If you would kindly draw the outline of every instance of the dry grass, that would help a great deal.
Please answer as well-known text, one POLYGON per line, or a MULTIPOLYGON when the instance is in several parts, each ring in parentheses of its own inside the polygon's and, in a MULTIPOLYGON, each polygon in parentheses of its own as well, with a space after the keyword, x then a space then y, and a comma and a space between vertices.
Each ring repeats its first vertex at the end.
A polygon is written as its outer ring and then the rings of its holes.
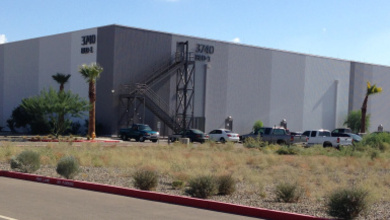
POLYGON ((43 146, 19 146, 10 142, 1 142, 0 147, 0 162, 8 162, 10 158, 27 149, 39 152, 41 156, 41 165, 55 166, 61 157, 70 155, 75 157, 80 161, 80 165, 86 167, 105 167, 109 169, 123 168, 123 176, 130 176, 135 170, 143 168, 152 169, 161 174, 170 176, 172 180, 188 181, 190 178, 203 175, 230 175, 237 180, 237 184, 243 186, 239 188, 246 193, 254 193, 265 197, 270 196, 265 194, 265 187, 276 184, 282 181, 289 181, 298 183, 303 189, 305 198, 316 201, 321 200, 334 189, 351 186, 357 186, 369 190, 373 200, 390 201, 390 177, 389 173, 390 167, 389 154, 383 153, 372 159, 369 153, 352 153, 348 151, 338 151, 334 149, 325 149, 318 147, 307 149, 302 148, 302 155, 279 155, 275 153, 279 146, 268 146, 262 149, 250 149, 230 144, 220 144, 208 143, 201 145, 194 145, 186 146, 178 144, 164 145, 121 146, 115 144, 107 146, 97 143, 90 143, 78 145, 67 143, 49 143, 43 146))

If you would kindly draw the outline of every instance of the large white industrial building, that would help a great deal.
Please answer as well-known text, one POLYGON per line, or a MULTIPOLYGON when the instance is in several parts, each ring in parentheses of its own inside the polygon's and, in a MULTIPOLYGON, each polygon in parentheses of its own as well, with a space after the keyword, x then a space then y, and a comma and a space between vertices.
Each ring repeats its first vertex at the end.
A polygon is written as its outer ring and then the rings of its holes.
POLYGON ((88 85, 78 72, 79 65, 98 62, 105 69, 97 83, 96 121, 102 124, 105 135, 116 135, 119 129, 135 122, 143 122, 165 134, 169 134, 181 127, 195 127, 207 132, 215 128, 228 127, 238 133, 250 132, 254 121, 261 120, 267 126, 278 125, 282 119, 286 119, 289 130, 300 131, 320 128, 331 129, 342 126, 349 111, 360 109, 365 95, 367 80, 383 88, 383 93, 370 97, 368 105, 368 112, 371 116, 370 132, 376 129, 382 123, 385 129, 390 128, 389 96, 390 92, 390 67, 277 50, 245 45, 114 25, 94 28, 4 44, 0 44, 0 126, 4 127, 14 108, 20 104, 22 99, 36 95, 43 89, 58 86, 51 76, 57 73, 71 74, 71 78, 64 88, 87 98, 88 94, 88 85))

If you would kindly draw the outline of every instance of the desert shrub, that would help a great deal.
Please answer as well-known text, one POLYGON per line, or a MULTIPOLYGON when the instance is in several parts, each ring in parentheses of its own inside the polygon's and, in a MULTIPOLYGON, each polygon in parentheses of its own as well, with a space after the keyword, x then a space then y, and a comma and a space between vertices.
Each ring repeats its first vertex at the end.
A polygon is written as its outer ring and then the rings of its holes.
POLYGON ((375 149, 381 150, 382 152, 386 151, 390 149, 390 134, 385 132, 381 133, 375 134, 372 134, 365 136, 361 142, 361 145, 365 146, 369 146, 375 149))
POLYGON ((217 193, 217 185, 214 177, 212 176, 200 176, 189 180, 189 187, 186 191, 187 194, 193 197, 202 198, 207 198, 217 193))
POLYGON ((77 159, 75 157, 71 156, 65 156, 60 159, 57 165, 56 172, 67 179, 72 179, 79 171, 79 163, 77 159))
POLYGON ((350 189, 338 189, 331 193, 326 203, 327 213, 331 216, 343 219, 353 219, 355 218, 368 209, 368 192, 361 189, 352 188, 350 189))
MULTIPOLYGON (((345 120, 343 125, 345 125, 351 129, 353 133, 357 133, 360 132, 361 128, 361 121, 362 115, 361 110, 356 110, 350 112, 345 120)), ((370 114, 366 114, 366 119, 365 128, 366 132, 370 126, 370 114)))
POLYGON ((266 143, 262 141, 260 137, 255 138, 249 137, 248 138, 247 137, 243 143, 243 146, 247 148, 258 148, 266 146, 266 143))
POLYGON ((32 173, 39 169, 40 167, 40 154, 36 152, 28 150, 22 152, 16 157, 12 157, 10 163, 11 169, 19 171, 25 173, 32 173))
POLYGON ((184 186, 185 182, 181 180, 176 180, 172 182, 172 188, 175 189, 182 189, 184 186))
POLYGON ((158 184, 158 177, 157 172, 152 170, 146 169, 141 169, 137 171, 136 171, 133 176, 134 184, 135 187, 142 190, 152 190, 156 188, 158 184))
POLYGON ((382 142, 380 146, 379 144, 379 150, 383 152, 386 152, 390 150, 390 143, 386 142, 382 142))
POLYGON ((218 194, 223 195, 229 195, 233 193, 236 189, 235 186, 236 182, 231 175, 222 175, 217 178, 218 192, 218 194))
POLYGON ((298 202, 303 194, 303 191, 301 187, 296 183, 283 182, 278 184, 277 183, 275 190, 276 200, 279 202, 291 203, 298 202))
POLYGON ((370 152, 370 156, 371 160, 373 160, 379 157, 380 154, 381 153, 376 150, 374 150, 370 152))
POLYGON ((296 146, 283 146, 281 147, 277 150, 276 151, 277 154, 282 155, 298 155, 300 151, 300 149, 296 146))

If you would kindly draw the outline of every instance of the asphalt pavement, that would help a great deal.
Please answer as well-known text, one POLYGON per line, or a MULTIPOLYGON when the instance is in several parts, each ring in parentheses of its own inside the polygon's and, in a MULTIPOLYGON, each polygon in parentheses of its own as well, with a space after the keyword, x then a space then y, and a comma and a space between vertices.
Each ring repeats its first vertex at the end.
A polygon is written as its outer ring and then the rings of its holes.
POLYGON ((75 220, 96 219, 142 219, 173 219, 190 219, 221 219, 228 220, 251 219, 258 219, 249 217, 218 212, 195 208, 152 201, 123 196, 97 192, 47 184, 2 177, 0 177, 0 219, 15 220, 48 220, 71 219, 75 220))

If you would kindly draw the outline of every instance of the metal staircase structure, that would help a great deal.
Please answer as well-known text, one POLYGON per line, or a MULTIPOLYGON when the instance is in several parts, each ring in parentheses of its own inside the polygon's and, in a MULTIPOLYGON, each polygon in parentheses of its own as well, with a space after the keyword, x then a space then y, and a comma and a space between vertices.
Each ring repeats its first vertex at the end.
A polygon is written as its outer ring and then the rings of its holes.
POLYGON ((159 96, 149 87, 145 84, 137 84, 133 85, 122 85, 122 91, 125 92, 121 99, 125 99, 128 107, 127 110, 131 107, 133 107, 132 111, 125 111, 131 115, 124 114, 121 121, 126 117, 125 124, 127 127, 133 123, 143 123, 143 118, 145 118, 144 109, 145 111, 145 106, 170 128, 175 131, 180 130, 180 125, 175 121, 176 117, 175 110, 169 107, 169 104, 165 101, 159 96), (127 94, 132 94, 130 95, 125 95, 127 90, 127 94), (142 115, 139 113, 142 112, 142 115))
POLYGON ((146 74, 141 82, 132 84, 123 84, 120 89, 121 93, 120 95, 121 111, 118 123, 120 127, 126 126, 127 127, 134 123, 144 123, 145 115, 145 107, 147 108, 163 122, 166 126, 170 128, 175 132, 191 127, 193 121, 194 91, 194 79, 195 61, 189 56, 188 49, 188 42, 179 42, 177 45, 177 53, 162 64, 154 71, 150 74, 146 74), (176 72, 176 105, 175 109, 170 108, 168 102, 163 99, 150 88, 162 80, 174 74, 176 72))

